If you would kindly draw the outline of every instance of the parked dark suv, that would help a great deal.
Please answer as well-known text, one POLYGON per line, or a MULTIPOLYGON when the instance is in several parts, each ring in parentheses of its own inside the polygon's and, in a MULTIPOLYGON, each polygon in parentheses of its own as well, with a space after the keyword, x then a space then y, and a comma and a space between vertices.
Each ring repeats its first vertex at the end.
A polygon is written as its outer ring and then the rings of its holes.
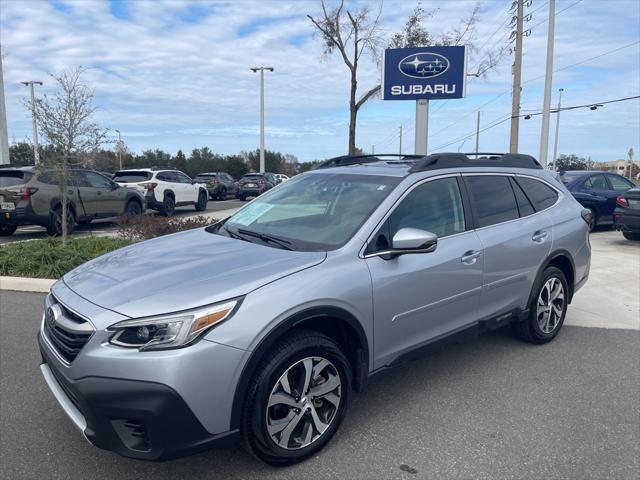
POLYGON ((247 197, 254 196, 256 197, 267 191, 275 186, 279 183, 274 174, 267 172, 262 173, 249 173, 243 176, 238 182, 236 188, 236 198, 244 201, 247 197))
POLYGON ((198 174, 193 180, 197 182, 204 183, 207 187, 208 194, 210 199, 225 200, 229 192, 233 192, 235 182, 232 176, 225 172, 208 172, 198 174))
MULTIPOLYGON (((13 234, 19 225, 32 224, 44 226, 50 235, 59 235, 62 231, 62 203, 59 184, 59 172, 52 170, 41 170, 30 167, 0 169, 0 235, 5 236, 13 234)), ((76 223, 89 224, 93 219, 116 216, 122 213, 133 215, 141 214, 146 208, 144 196, 135 190, 122 187, 103 175, 94 171, 83 169, 71 169, 69 173, 68 186, 68 199, 69 203, 68 220, 69 232, 76 223)))

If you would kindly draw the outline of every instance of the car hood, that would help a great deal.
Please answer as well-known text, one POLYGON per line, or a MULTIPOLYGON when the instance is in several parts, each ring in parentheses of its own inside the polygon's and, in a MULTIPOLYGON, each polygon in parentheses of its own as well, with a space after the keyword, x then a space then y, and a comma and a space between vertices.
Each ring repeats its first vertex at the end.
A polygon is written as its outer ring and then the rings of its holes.
POLYGON ((161 314, 194 308, 246 294, 270 282, 323 262, 326 257, 326 252, 300 252, 284 250, 209 233, 202 228, 156 238, 125 247, 92 260, 66 274, 63 278, 65 285, 81 297, 99 306, 133 318, 161 314))

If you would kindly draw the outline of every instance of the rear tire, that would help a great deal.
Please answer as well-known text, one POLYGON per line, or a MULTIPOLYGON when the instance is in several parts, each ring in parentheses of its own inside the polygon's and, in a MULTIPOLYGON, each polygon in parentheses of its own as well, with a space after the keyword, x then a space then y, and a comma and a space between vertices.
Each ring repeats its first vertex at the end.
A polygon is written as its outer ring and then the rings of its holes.
POLYGON ((351 370, 348 360, 335 342, 328 337, 315 331, 299 330, 291 334, 274 345, 261 361, 260 367, 249 384, 243 407, 241 429, 243 443, 246 449, 257 458, 269 464, 282 466, 297 463, 320 451, 338 429, 345 415, 351 389, 351 370))
POLYGON ((17 225, 1 224, 0 225, 0 236, 11 236, 17 229, 17 225))
POLYGON ((172 216, 175 211, 175 202, 174 198, 170 195, 165 195, 163 201, 162 205, 159 211, 160 215, 165 216, 172 216))
POLYGON ((569 290, 565 275, 561 270, 554 266, 549 266, 544 270, 540 280, 535 287, 535 292, 529 306, 529 314, 527 320, 512 323, 512 329, 515 335, 521 339, 530 343, 539 344, 548 343, 556 337, 562 326, 566 315, 569 296, 569 290))
POLYGON ((199 212, 205 211, 207 206, 208 195, 204 192, 200 192, 198 198, 198 200, 195 205, 195 210, 199 212))
POLYGON ((626 239, 634 241, 640 241, 640 233, 622 232, 623 235, 626 239))
MULTIPOLYGON (((58 206, 50 213, 49 222, 47 229, 48 234, 52 236, 62 236, 62 207, 58 206)), ((75 224, 75 216, 72 210, 67 209, 67 233, 70 234, 73 232, 75 224)))

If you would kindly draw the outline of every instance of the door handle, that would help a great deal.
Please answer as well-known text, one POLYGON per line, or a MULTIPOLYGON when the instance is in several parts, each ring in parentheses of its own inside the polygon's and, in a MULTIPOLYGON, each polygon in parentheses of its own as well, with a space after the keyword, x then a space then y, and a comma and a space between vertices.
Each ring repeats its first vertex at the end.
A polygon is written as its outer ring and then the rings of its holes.
POLYGON ((535 232, 533 236, 532 235, 532 240, 537 243, 543 243, 546 239, 548 235, 547 231, 542 230, 538 230, 540 231, 535 232))
POLYGON ((481 252, 479 251, 470 250, 466 252, 465 252, 461 258, 461 262, 466 265, 471 265, 475 264, 478 258, 481 254, 481 252))
POLYGON ((101 191, 97 191, 96 194, 97 195, 102 195, 102 192, 101 191))

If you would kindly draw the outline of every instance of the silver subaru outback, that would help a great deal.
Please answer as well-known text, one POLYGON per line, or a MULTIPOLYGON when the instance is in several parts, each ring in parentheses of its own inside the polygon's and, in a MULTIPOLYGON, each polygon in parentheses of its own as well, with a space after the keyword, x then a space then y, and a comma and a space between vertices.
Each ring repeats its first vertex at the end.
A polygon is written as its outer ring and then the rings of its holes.
POLYGON ((250 453, 273 465, 293 464, 317 452, 331 439, 344 418, 351 395, 363 389, 369 376, 459 336, 509 325, 517 336, 536 344, 548 343, 560 332, 571 298, 588 278, 590 262, 589 215, 561 184, 528 155, 443 153, 426 156, 369 156, 336 158, 265 193, 232 216, 210 226, 134 244, 89 262, 62 277, 47 296, 39 339, 42 375, 65 412, 93 445, 133 458, 156 460, 189 454, 221 443, 241 440, 250 453))

